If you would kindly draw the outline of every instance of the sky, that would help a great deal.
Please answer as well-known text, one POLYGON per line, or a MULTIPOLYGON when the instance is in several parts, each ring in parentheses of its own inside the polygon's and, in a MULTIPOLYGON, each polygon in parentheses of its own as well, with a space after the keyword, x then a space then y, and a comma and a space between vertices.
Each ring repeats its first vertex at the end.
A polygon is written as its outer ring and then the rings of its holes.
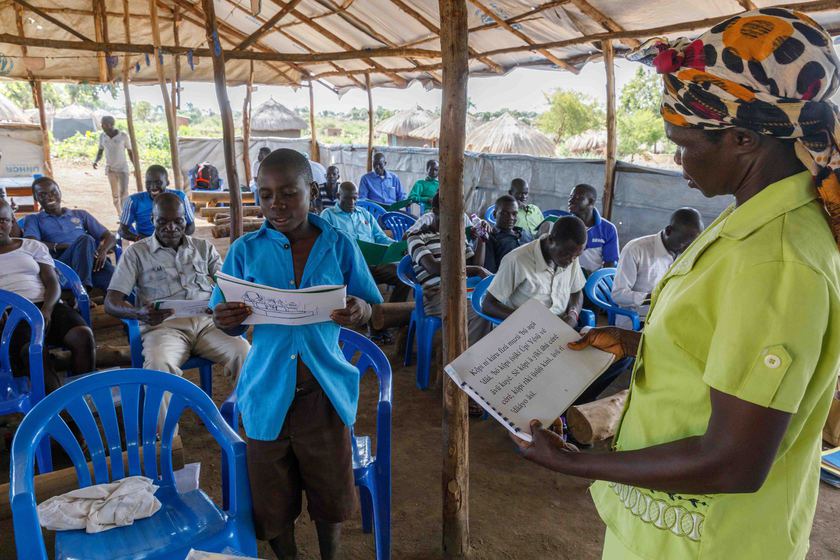
MULTIPOLYGON (((470 78, 467 94, 478 112, 495 111, 506 108, 522 111, 542 112, 549 106, 545 97, 558 88, 575 90, 591 97, 604 104, 606 99, 604 66, 601 61, 586 65, 577 76, 568 72, 523 68, 517 69, 504 76, 470 78)), ((440 89, 427 91, 418 83, 406 89, 373 88, 373 104, 390 109, 410 109, 419 106, 430 111, 439 108, 441 97, 440 89)), ((367 107, 367 94, 361 89, 350 90, 340 97, 324 87, 315 85, 315 112, 326 111, 346 112, 355 107, 367 107)), ((271 97, 290 108, 309 107, 308 90, 276 86, 259 86, 254 90, 252 103, 255 107, 271 97)), ((219 110, 214 88, 202 83, 188 82, 183 84, 182 106, 191 101, 197 108, 219 110)), ((131 86, 132 101, 146 100, 155 105, 162 104, 159 85, 131 86)), ((616 93, 630 80, 639 65, 616 58, 616 93)), ((228 93, 232 107, 236 110, 241 109, 245 94, 245 86, 229 87, 228 93)), ((120 106, 124 103, 121 94, 113 105, 120 106)))

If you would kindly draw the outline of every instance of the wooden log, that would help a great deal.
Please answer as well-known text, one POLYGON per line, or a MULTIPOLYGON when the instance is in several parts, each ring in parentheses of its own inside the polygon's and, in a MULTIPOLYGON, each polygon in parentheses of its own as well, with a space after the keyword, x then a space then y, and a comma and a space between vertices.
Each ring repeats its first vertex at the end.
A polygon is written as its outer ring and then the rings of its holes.
MULTIPOLYGON (((177 125, 177 111, 180 107, 180 90, 181 74, 180 59, 177 53, 173 55, 174 69, 174 78, 171 85, 171 102, 176 113, 176 127, 177 125)), ((173 38, 176 46, 180 46, 179 28, 180 26, 179 5, 176 1, 173 5, 173 38)))
POLYGON ((374 122, 373 103, 370 76, 369 72, 365 74, 365 88, 367 93, 368 105, 368 133, 367 156, 367 170, 369 173, 372 169, 373 150, 374 122))
MULTIPOLYGON (((200 209, 199 213, 202 217, 206 217, 211 222, 220 215, 229 215, 230 209, 229 207, 208 207, 200 209)), ((243 217, 248 217, 261 216, 261 209, 256 206, 247 206, 243 208, 243 217)))
MULTIPOLYGON (((265 221, 261 218, 247 217, 243 219, 243 226, 260 226, 265 221)), ((217 218, 214 223, 215 226, 229 226, 231 222, 230 216, 225 214, 217 218)))
POLYGON ((602 214, 608 221, 611 217, 614 195, 617 139, 616 132, 616 103, 615 80, 614 49, 611 40, 603 41, 603 48, 606 77, 606 97, 607 141, 605 161, 605 180, 603 192, 602 214))
MULTIPOLYGON (((444 363, 449 363, 467 349, 467 311, 465 265, 465 231, 463 225, 464 202, 463 184, 469 63, 467 9, 465 0, 438 0, 441 28, 440 38, 443 67, 443 86, 441 111, 440 152, 441 171, 440 175, 441 278, 443 310, 443 349, 444 363)), ((442 545, 444 559, 465 559, 470 551, 469 526, 469 427, 467 410, 468 398, 448 376, 443 376, 443 420, 442 424, 443 444, 442 485, 442 545)))
MULTIPOLYGON (((211 206, 221 203, 231 204, 231 197, 229 191, 199 191, 193 190, 190 194, 190 199, 192 202, 197 204, 202 203, 211 206)), ((240 193, 242 202, 254 204, 254 197, 253 193, 240 193)))
POLYGON ((372 306, 372 311, 370 323, 373 328, 378 330, 382 330, 387 328, 405 326, 409 324, 411 315, 416 304, 413 302, 384 303, 372 306))
POLYGON ((122 322, 121 320, 106 313, 103 306, 101 305, 91 309, 91 315, 92 327, 95 332, 122 326, 122 322))
POLYGON ((205 15, 205 28, 207 42, 212 54, 215 90, 220 109, 223 132, 223 147, 229 193, 230 193, 231 221, 230 236, 232 242, 243 234, 242 221, 242 207, 241 190, 237 174, 235 158, 235 132, 232 113, 227 92, 227 88, 224 53, 221 47, 221 40, 219 36, 213 0, 202 0, 202 8, 205 15))
POLYGON ((153 54, 158 82, 162 94, 170 144, 171 161, 175 188, 181 191, 185 190, 180 167, 180 160, 178 148, 177 122, 176 117, 166 85, 166 81, 163 66, 161 62, 161 44, 157 4, 156 0, 149 0, 151 19, 152 34, 154 49, 153 54))
POLYGON ((254 178, 252 174, 250 154, 251 112, 251 101, 253 88, 254 68, 253 61, 250 61, 248 80, 246 87, 246 95, 243 103, 242 120, 243 120, 242 127, 243 146, 242 155, 246 184, 250 187, 254 178))
POLYGON ((314 96, 313 81, 310 79, 308 83, 309 87, 309 106, 310 136, 310 159, 313 161, 320 162, 319 148, 317 142, 317 133, 315 125, 315 109, 314 96))
MULTIPOLYGON (((108 43, 108 39, 105 34, 103 22, 105 9, 102 0, 92 0, 93 16, 95 39, 98 42, 108 43)), ((102 82, 110 82, 111 73, 107 63, 108 52, 99 52, 97 55, 99 71, 99 80, 102 82)))
POLYGON ((588 403, 570 407, 566 414, 567 427, 574 439, 583 444, 592 444, 606 439, 615 435, 629 390, 624 390, 611 396, 588 403))
POLYGON ((72 27, 53 17, 39 8, 23 0, 14 0, 15 3, 36 14, 42 18, 83 41, 90 41, 90 39, 72 27))
MULTIPOLYGON (((128 133, 130 141, 137 192, 143 192, 144 188, 144 184, 140 165, 138 145, 136 135, 133 118, 133 105, 131 101, 129 86, 130 86, 129 73, 132 66, 130 58, 126 55, 123 60, 123 85, 128 133)), ((127 42, 131 42, 131 28, 130 21, 129 0, 123 0, 123 21, 125 37, 127 42)))
MULTIPOLYGON (((211 230, 211 235, 215 238, 223 238, 231 235, 231 229, 230 224, 223 224, 225 225, 214 226, 211 230)), ((242 224, 243 232, 257 231, 261 227, 263 222, 259 221, 260 222, 245 222, 242 224)))
POLYGON ((276 13, 262 24, 259 28, 237 45, 237 49, 243 50, 255 43, 264 35, 273 29, 276 24, 299 4, 302 0, 290 0, 276 13))
MULTIPOLYGON (((110 368, 129 367, 131 366, 130 346, 117 346, 103 345, 96 348, 96 368, 101 370, 110 368)), ((49 351, 53 358, 53 364, 56 370, 69 370, 71 363, 71 355, 69 351, 61 349, 49 351)))
MULTIPOLYGON (((60 495, 78 488, 78 481, 75 468, 71 467, 44 474, 39 474, 34 477, 36 503, 40 503, 49 498, 60 495)), ((11 517, 9 482, 0 486, 0 521, 11 517)), ((178 470, 184 466, 183 444, 180 436, 174 436, 172 444, 172 453, 173 469, 178 470)), ((126 472, 128 471, 128 459, 127 452, 123 452, 123 461, 126 472)), ((93 465, 89 462, 88 467, 93 480, 93 465)), ((140 450, 141 465, 142 463, 143 449, 141 445, 140 450)), ((106 461, 110 469, 110 457, 106 457, 106 461)), ((159 445, 156 450, 157 457, 160 457, 159 445)))
POLYGON ((53 176, 50 148, 50 142, 48 126, 45 110, 43 95, 42 85, 40 80, 34 80, 31 85, 35 102, 38 109, 39 119, 39 124, 42 136, 42 142, 44 162, 44 170, 47 175, 53 176))

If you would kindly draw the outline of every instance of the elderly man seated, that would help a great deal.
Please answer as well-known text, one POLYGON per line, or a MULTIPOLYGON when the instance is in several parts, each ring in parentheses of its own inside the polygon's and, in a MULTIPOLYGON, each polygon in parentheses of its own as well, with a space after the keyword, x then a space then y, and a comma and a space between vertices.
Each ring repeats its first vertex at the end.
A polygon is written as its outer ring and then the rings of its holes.
POLYGON ((123 254, 112 280, 105 299, 105 309, 110 315, 125 319, 136 319, 140 322, 144 353, 144 368, 170 372, 182 376, 181 365, 193 354, 223 365, 227 374, 235 380, 251 346, 242 337, 230 337, 215 327, 211 314, 188 317, 171 317, 172 309, 156 309, 155 302, 166 300, 209 300, 214 286, 214 275, 221 270, 221 258, 212 244, 205 240, 192 238, 185 233, 187 225, 183 201, 173 193, 161 193, 155 197, 153 210, 154 234, 131 245, 123 254), (128 302, 127 297, 135 293, 135 306, 128 302))
MULTIPOLYGON (((621 252, 612 290, 613 299, 620 306, 638 312, 642 321, 647 314, 652 291, 679 255, 697 238, 704 228, 702 218, 699 212, 692 208, 680 208, 671 215, 669 225, 658 233, 634 239, 628 242, 621 252)), ((625 328, 632 329, 632 322, 627 316, 617 316, 616 325, 625 328)))
POLYGON ((53 258, 66 264, 76 272, 86 288, 98 288, 105 291, 108 287, 115 268, 106 256, 114 248, 116 241, 115 236, 109 231, 88 212, 80 209, 70 209, 62 207, 62 193, 57 183, 50 177, 40 177, 33 182, 32 189, 34 198, 43 209, 36 214, 30 214, 24 218, 23 232, 24 237, 43 242, 48 248, 53 258))

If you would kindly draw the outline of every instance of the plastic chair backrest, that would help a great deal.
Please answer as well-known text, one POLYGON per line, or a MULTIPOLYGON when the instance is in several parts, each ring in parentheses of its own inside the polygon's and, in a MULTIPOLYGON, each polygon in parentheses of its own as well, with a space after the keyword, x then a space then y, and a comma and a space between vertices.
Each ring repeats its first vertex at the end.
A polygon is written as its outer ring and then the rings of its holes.
POLYGON ((392 237, 396 240, 401 240, 404 234, 410 227, 416 223, 416 218, 401 212, 386 212, 378 218, 378 222, 382 229, 392 231, 392 237))
POLYGON ((92 326, 91 320, 89 296, 76 272, 70 267, 64 263, 58 260, 54 260, 55 269, 58 276, 61 288, 72 292, 76 300, 78 311, 89 327, 92 326))
POLYGON ((369 211, 374 218, 378 220, 381 216, 387 212, 384 207, 375 202, 367 200, 359 200, 355 203, 359 206, 369 211))
POLYGON ((553 217, 559 217, 572 215, 567 211, 556 209, 543 210, 543 214, 544 218, 553 217))
POLYGON ((484 216, 485 220, 493 225, 497 224, 496 223, 494 214, 496 205, 492 203, 487 209, 484 216))
POLYGON ((0 290, 0 317, 4 318, 0 340, 0 381, 3 385, 0 389, 0 395, 14 392, 6 391, 12 387, 12 376, 10 352, 19 350, 11 348, 11 341, 14 331, 21 322, 28 322, 30 329, 29 352, 29 372, 31 397, 34 403, 43 398, 45 393, 43 363, 44 319, 39 309, 27 299, 10 291, 0 290))
MULTIPOLYGON (((174 486, 172 447, 176 426, 184 410, 192 409, 220 446, 228 464, 234 464, 236 456, 244 453, 244 443, 224 420, 212 400, 198 387, 186 379, 163 372, 139 369, 122 369, 94 373, 66 384, 43 399, 25 416, 17 431, 12 445, 10 490, 16 540, 20 557, 31 558, 46 558, 46 552, 37 517, 33 475, 34 471, 33 451, 41 440, 48 435, 62 446, 74 465, 80 488, 140 474, 152 479, 160 486, 174 486), (86 446, 95 472, 92 480, 84 450, 62 416, 69 414, 86 446), (165 391, 172 394, 159 441, 157 437, 158 411, 165 391), (122 422, 118 418, 112 391, 115 387, 119 392, 122 422), (124 467, 122 456, 121 431, 124 435, 128 469, 124 467), (158 469, 157 449, 159 445, 160 465, 158 469), (107 457, 112 458, 110 475, 107 457), (98 423, 94 416, 93 409, 97 412, 98 423), (103 443, 100 432, 106 437, 103 443)), ((250 515, 251 504, 246 479, 237 480, 236 469, 227 469, 227 488, 234 489, 227 498, 229 515, 250 515)))
POLYGON ((425 317, 423 302, 423 293, 422 286, 416 282, 416 278, 414 273, 412 260, 410 255, 405 255, 398 264, 397 271, 399 279, 405 284, 413 288, 415 300, 415 314, 418 319, 425 317))
POLYGON ((592 273, 589 277, 584 287, 584 294, 596 305, 607 312, 609 324, 615 325, 615 315, 622 315, 628 317, 633 324, 633 330, 639 330, 641 325, 639 315, 634 311, 623 308, 616 304, 612 296, 613 281, 616 273, 616 268, 602 268, 592 273))
POLYGON ((494 274, 483 279, 474 287, 471 298, 471 305, 476 314, 488 321, 494 325, 500 324, 503 320, 487 314, 482 310, 481 305, 486 292, 493 280, 494 274))

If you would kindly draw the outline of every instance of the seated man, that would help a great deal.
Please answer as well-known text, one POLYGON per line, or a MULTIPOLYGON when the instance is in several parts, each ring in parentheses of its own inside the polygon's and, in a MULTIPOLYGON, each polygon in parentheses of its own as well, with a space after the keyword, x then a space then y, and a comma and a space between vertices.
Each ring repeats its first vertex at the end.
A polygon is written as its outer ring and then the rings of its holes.
POLYGON ((515 225, 527 231, 533 235, 543 221, 544 217, 539 207, 533 204, 528 204, 529 192, 529 185, 523 178, 516 178, 511 181, 510 189, 508 194, 516 200, 519 206, 519 211, 516 223, 515 225))
POLYGON ((195 229, 194 218, 192 207, 183 191, 169 190, 165 187, 169 186, 168 174, 165 168, 159 165, 150 165, 145 174, 145 192, 136 193, 129 196, 121 214, 119 233, 125 240, 136 241, 151 236, 155 231, 155 226, 152 220, 154 201, 161 194, 165 192, 171 193, 181 199, 185 209, 185 235, 192 235, 195 229))
MULTIPOLYGON (((154 303, 163 300, 209 300, 213 290, 215 274, 221 270, 221 258, 211 243, 206 240, 188 237, 187 232, 186 212, 182 198, 173 193, 162 193, 155 196, 153 209, 155 226, 154 235, 141 240, 126 249, 117 267, 105 299, 105 312, 122 319, 137 319, 141 324, 144 360, 143 368, 165 371, 182 376, 181 365, 193 354, 223 365, 226 373, 235 381, 250 348, 248 342, 239 337, 229 337, 214 326, 212 315, 193 317, 168 318, 172 311, 156 309, 154 303), (135 304, 128 303, 127 297, 135 293, 135 304)), ((168 398, 165 399, 160 418, 164 418, 168 398)))
POLYGON ((609 221, 601 217, 595 206, 597 199, 597 190, 589 184, 579 184, 573 188, 569 196, 568 203, 569 212, 582 220, 587 228, 587 241, 586 248, 580 259, 580 265, 587 274, 603 268, 615 267, 619 257, 619 241, 616 227, 609 221))
POLYGON ((62 208, 62 194, 58 185, 51 177, 40 177, 34 181, 32 186, 33 196, 42 208, 37 214, 30 214, 24 218, 23 233, 25 237, 43 242, 49 249, 52 257, 70 266, 78 275, 83 285, 88 289, 95 287, 103 291, 107 289, 114 271, 114 267, 106 255, 113 250, 116 243, 116 237, 85 210, 62 208))
MULTIPOLYGON (((434 219, 432 223, 410 234, 408 238, 408 250, 412 261, 416 282, 422 286, 424 298, 424 310, 427 315, 440 316, 442 309, 442 296, 440 288, 441 260, 441 238, 439 230, 440 223, 439 194, 435 194, 431 201, 434 219)), ((466 247, 466 276, 488 277, 489 272, 476 263, 484 262, 485 242, 482 237, 477 237, 475 244, 475 251, 468 241, 466 247)), ((468 305, 468 344, 474 344, 490 330, 490 324, 481 318, 468 305)))
MULTIPOLYGON (((71 355, 70 370, 72 374, 88 373, 95 369, 95 346, 93 333, 76 310, 61 301, 59 281, 54 268, 54 261, 44 244, 31 239, 14 239, 9 236, 14 219, 11 207, 5 199, 0 198, 0 271, 0 290, 9 291, 27 299, 39 308, 44 318, 44 339, 47 344, 66 347, 71 355)), ((31 333, 28 323, 19 324, 11 334, 9 361, 14 376, 29 376, 29 356, 28 352, 31 333)), ((49 352, 44 347, 44 386, 47 394, 61 387, 61 378, 54 369, 49 352)), ((5 316, 0 316, 0 331, 5 320, 5 316)))
POLYGON ((373 171, 363 175, 360 181, 359 190, 360 198, 375 202, 386 207, 404 199, 405 195, 400 180, 397 176, 386 169, 386 160, 384 154, 380 153, 376 153, 373 158, 373 171))
POLYGON ((416 181, 408 195, 407 199, 421 206, 423 212, 427 212, 430 207, 432 197, 439 191, 439 163, 435 160, 429 160, 426 164, 426 178, 416 181))
MULTIPOLYGON (((692 208, 682 208, 672 213, 669 225, 658 233, 634 239, 628 242, 621 252, 612 290, 612 297, 617 305, 637 312, 643 322, 647 313, 652 291, 673 263, 676 257, 681 253, 697 238, 704 228, 702 218, 699 212, 692 208)), ((617 316, 616 326, 632 329, 632 322, 627 316, 617 316)))
POLYGON ((581 220, 572 216, 559 218, 549 234, 513 250, 504 257, 482 303, 482 310, 489 315, 503 319, 530 299, 537 299, 572 327, 576 329, 582 305, 585 280, 578 261, 586 242, 586 230, 581 220))
POLYGON ((319 184, 319 192, 317 201, 317 205, 319 212, 325 208, 334 207, 338 199, 339 193, 339 186, 340 173, 337 166, 331 165, 326 169, 326 180, 323 184, 319 184))
POLYGON ((529 231, 515 225, 518 215, 518 205, 516 199, 509 195, 503 195, 496 200, 495 205, 494 216, 496 223, 490 231, 485 254, 484 268, 492 273, 496 273, 502 258, 513 250, 520 246, 533 241, 533 237, 529 231))

